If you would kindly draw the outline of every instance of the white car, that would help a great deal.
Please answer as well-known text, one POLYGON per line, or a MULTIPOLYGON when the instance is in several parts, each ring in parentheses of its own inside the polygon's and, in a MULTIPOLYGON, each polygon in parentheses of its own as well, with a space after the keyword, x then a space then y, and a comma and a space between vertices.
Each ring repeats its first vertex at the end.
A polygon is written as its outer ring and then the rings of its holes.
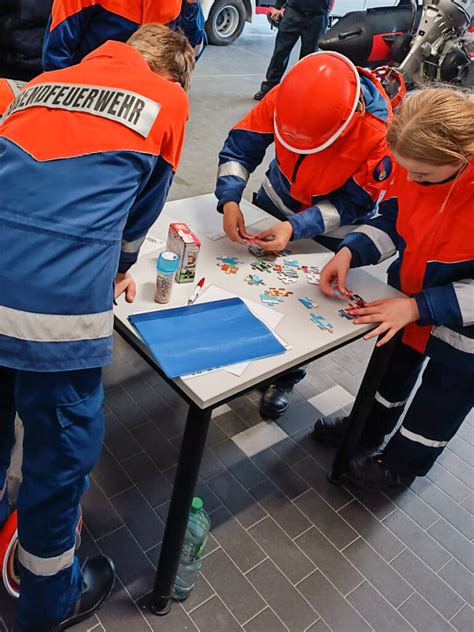
POLYGON ((350 12, 357 11, 362 11, 373 8, 386 7, 391 7, 399 4, 399 0, 335 0, 332 10, 332 15, 337 18, 339 18, 350 12))
MULTIPOLYGON (((204 16, 206 20, 206 29, 209 42, 216 45, 229 45, 239 36, 243 29, 246 21, 251 22, 256 12, 265 12, 263 7, 272 5, 272 0, 201 0, 204 16)), ((401 0, 335 0, 332 10, 333 18, 339 18, 351 11, 362 11, 373 8, 397 6, 401 0)))

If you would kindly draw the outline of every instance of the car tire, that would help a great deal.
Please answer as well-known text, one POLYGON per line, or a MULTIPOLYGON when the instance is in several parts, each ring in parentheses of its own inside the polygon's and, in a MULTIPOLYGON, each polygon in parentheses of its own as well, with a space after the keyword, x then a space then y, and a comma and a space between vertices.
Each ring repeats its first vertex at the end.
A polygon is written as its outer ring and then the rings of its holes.
POLYGON ((216 0, 213 5, 206 23, 206 32, 208 37, 209 43, 216 45, 225 46, 234 42, 241 33, 244 27, 246 19, 246 11, 243 0, 216 0))

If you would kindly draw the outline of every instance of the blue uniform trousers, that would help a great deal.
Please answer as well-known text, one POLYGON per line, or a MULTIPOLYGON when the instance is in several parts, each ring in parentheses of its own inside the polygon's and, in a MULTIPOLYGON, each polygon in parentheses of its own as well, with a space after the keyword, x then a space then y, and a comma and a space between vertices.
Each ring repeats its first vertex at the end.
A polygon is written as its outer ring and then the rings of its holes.
MULTIPOLYGON (((450 439, 454 436, 474 404, 474 373, 458 369, 429 359, 422 375, 422 381, 407 411, 402 423, 383 451, 383 461, 394 471, 404 476, 423 476, 428 472, 450 439)), ((384 436, 392 432, 398 423, 427 357, 399 341, 395 348, 388 367, 376 396, 361 439, 361 443, 373 444, 378 442, 382 443, 384 436)))
POLYGON ((8 499, 6 485, 6 476, 10 461, 11 451, 15 442, 14 425, 15 416, 14 393, 14 372, 0 368, 0 526, 8 516, 8 499))
POLYGON ((40 373, 0 368, 0 414, 0 483, 4 480, 13 442, 13 427, 16 410, 24 424, 23 464, 22 470, 23 478, 18 497, 18 522, 20 573, 21 586, 17 614, 17 632, 47 632, 68 614, 80 596, 82 585, 82 577, 78 560, 75 556, 75 533, 80 498, 87 485, 87 476, 99 457, 103 440, 103 392, 100 368, 63 372, 40 373))

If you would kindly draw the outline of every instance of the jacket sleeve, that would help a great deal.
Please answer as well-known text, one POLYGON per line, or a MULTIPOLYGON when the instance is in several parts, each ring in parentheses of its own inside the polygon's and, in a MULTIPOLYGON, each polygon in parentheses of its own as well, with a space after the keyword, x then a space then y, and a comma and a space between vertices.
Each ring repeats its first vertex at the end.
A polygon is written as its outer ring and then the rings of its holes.
POLYGON ((231 201, 239 203, 250 175, 262 161, 269 145, 274 142, 273 120, 275 88, 231 130, 219 155, 219 162, 215 194, 218 200, 218 210, 221 211, 224 204, 231 201))
POLYGON ((142 186, 132 207, 129 212, 122 236, 121 251, 118 272, 126 272, 137 260, 139 251, 148 231, 158 217, 165 203, 174 175, 171 165, 161 157, 156 157, 154 166, 151 174, 142 186))
POLYGON ((194 50, 196 59, 200 58, 207 44, 207 38, 205 28, 205 21, 201 6, 200 0, 195 3, 190 3, 185 0, 183 0, 181 12, 177 19, 167 25, 171 28, 178 29, 183 31, 194 50))
POLYGON ((396 230, 396 224, 398 212, 398 201, 395 195, 389 194, 379 205, 379 214, 371 220, 358 226, 346 236, 339 246, 338 250, 344 247, 350 248, 352 254, 351 268, 376 264, 394 255, 400 246, 401 239, 396 230))
POLYGON ((289 220, 293 228, 293 239, 298 239, 330 233, 341 226, 353 224, 361 219, 368 219, 375 209, 378 201, 387 185, 387 179, 391 176, 392 168, 392 163, 384 141, 359 168, 349 180, 340 188, 317 200, 314 205, 290 217, 289 220))
POLYGON ((360 217, 366 217, 374 210, 376 203, 365 190, 361 187, 351 178, 344 186, 328 195, 312 206, 288 218, 293 228, 293 239, 300 239, 329 233, 335 230, 340 226, 353 224, 360 217))
POLYGON ((421 325, 437 325, 465 327, 474 324, 474 279, 464 279, 442 286, 427 288, 416 294, 414 297, 417 302, 420 315, 418 323, 421 325))
POLYGON ((127 18, 120 14, 110 11, 99 3, 74 2, 73 0, 56 0, 53 4, 52 13, 45 32, 42 55, 43 69, 47 71, 65 68, 80 62, 83 57, 109 39, 126 42, 140 24, 127 18), (65 4, 68 14, 65 18, 59 10, 61 1, 65 4))
POLYGON ((82 32, 86 27, 89 20, 89 14, 79 10, 77 13, 62 21, 52 29, 52 16, 49 18, 43 42, 42 56, 43 70, 48 71, 65 68, 70 66, 77 62, 76 56, 78 51, 82 32))

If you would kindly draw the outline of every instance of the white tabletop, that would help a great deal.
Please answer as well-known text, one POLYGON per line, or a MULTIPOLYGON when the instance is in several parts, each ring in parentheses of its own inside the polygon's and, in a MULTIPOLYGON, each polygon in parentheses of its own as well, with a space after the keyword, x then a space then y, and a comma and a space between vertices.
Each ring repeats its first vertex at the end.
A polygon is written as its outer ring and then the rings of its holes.
MULTIPOLYGON (((279 280, 276 273, 261 273, 250 268, 250 263, 256 259, 244 246, 231 242, 228 238, 212 239, 205 236, 221 232, 222 216, 217 213, 215 195, 209 194, 167 203, 160 217, 150 230, 150 234, 166 242, 169 223, 185 221, 202 242, 197 264, 196 283, 201 277, 206 277, 206 286, 212 284, 242 297, 260 303, 259 295, 268 287, 284 288, 294 293, 280 304, 271 308, 284 314, 275 332, 292 348, 280 355, 251 362, 239 378, 223 369, 184 380, 179 378, 174 380, 179 389, 201 408, 215 406, 240 392, 269 378, 278 373, 353 340, 369 329, 369 326, 355 326, 352 322, 338 315, 338 310, 348 303, 324 296, 317 285, 308 284, 301 271, 297 283, 286 285, 279 280), (237 257, 242 261, 236 274, 225 274, 218 266, 217 257, 237 257), (334 327, 334 334, 322 330, 310 320, 310 312, 323 315, 334 327), (257 274, 265 280, 265 287, 247 285, 243 280, 249 273, 257 274), (297 299, 306 296, 316 300, 318 307, 309 311, 297 299)), ((157 251, 141 257, 130 271, 137 283, 137 295, 133 304, 129 304, 120 296, 114 315, 136 336, 135 330, 127 320, 129 314, 186 305, 195 283, 174 284, 171 302, 162 306, 154 302, 157 251)), ((362 296, 366 301, 401 295, 397 291, 363 270, 351 270, 346 284, 352 291, 362 296)), ((290 255, 302 265, 313 265, 322 268, 333 254, 312 240, 302 240, 289 243, 290 255)), ((253 232, 275 224, 275 219, 244 200, 241 206, 253 232)))

